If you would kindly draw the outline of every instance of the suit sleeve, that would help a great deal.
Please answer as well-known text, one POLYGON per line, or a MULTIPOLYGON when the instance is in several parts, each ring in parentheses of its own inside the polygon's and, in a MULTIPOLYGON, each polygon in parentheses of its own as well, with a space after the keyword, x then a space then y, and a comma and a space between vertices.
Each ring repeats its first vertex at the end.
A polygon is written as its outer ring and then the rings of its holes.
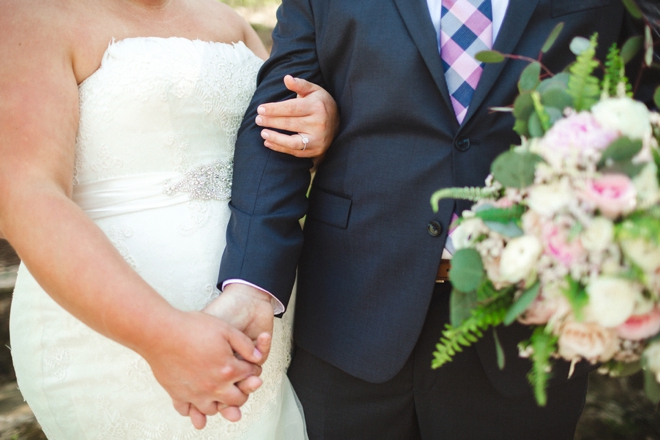
POLYGON ((311 161, 272 151, 264 146, 260 134, 261 128, 254 123, 257 106, 263 103, 281 101, 296 96, 284 87, 283 76, 289 74, 323 85, 317 57, 313 15, 309 0, 284 0, 277 13, 278 23, 273 33, 273 49, 270 59, 266 61, 258 75, 258 86, 239 130, 235 152, 230 221, 227 230, 227 244, 224 252, 218 282, 220 286, 226 279, 242 279, 269 291, 284 304, 288 304, 295 277, 297 264, 302 245, 303 237, 299 221, 306 213, 308 204, 306 194, 310 181, 311 161))

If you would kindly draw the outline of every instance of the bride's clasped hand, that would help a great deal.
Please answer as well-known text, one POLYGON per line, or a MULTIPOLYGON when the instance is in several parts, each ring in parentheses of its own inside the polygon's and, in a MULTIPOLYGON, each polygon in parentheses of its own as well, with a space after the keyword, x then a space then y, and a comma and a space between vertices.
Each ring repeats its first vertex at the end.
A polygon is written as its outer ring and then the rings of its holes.
MULTIPOLYGON (((19 386, 47 436, 54 439, 99 438, 198 438, 246 439, 305 438, 303 418, 285 374, 290 356, 290 317, 275 321, 268 293, 246 296, 234 285, 232 294, 218 297, 217 279, 229 215, 234 141, 256 85, 257 73, 267 53, 253 29, 227 6, 212 0, 134 0, 41 2, 30 0, 1 0, 0 35, 0 231, 22 258, 11 315, 11 345, 19 386), (181 414, 190 415, 198 429, 206 425, 206 417, 220 413, 236 425, 214 416, 199 435, 172 407, 181 414)), ((336 104, 327 92, 306 80, 287 77, 284 82, 297 98, 264 106, 249 119, 263 128, 264 148, 300 157, 317 158, 328 148, 338 124, 336 104)))

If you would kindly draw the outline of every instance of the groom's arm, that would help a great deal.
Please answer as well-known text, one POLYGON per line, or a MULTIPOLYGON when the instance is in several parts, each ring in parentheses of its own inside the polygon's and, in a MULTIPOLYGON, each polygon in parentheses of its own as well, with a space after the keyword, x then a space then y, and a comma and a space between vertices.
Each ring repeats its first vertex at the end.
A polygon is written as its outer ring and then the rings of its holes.
POLYGON ((263 147, 263 140, 260 135, 261 129, 255 124, 259 104, 290 99, 295 95, 284 87, 282 79, 287 74, 306 79, 317 84, 323 84, 317 57, 314 22, 310 2, 305 0, 285 0, 278 11, 278 24, 273 33, 274 44, 271 57, 264 65, 258 77, 258 87, 239 132, 236 147, 231 207, 232 214, 227 233, 227 245, 223 257, 218 284, 230 279, 241 279, 265 289, 286 305, 293 285, 297 263, 303 240, 299 219, 305 215, 307 208, 306 192, 309 184, 312 161, 272 151, 263 147))

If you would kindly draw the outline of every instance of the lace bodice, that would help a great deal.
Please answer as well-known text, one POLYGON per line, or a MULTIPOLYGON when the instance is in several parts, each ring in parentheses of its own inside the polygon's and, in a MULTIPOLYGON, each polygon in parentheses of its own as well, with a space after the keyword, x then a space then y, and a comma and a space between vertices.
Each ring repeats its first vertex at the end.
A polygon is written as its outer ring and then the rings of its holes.
POLYGON ((111 43, 103 57, 101 67, 79 86, 80 106, 80 123, 76 149, 75 184, 87 183, 110 178, 153 172, 169 172, 186 173, 198 166, 221 162, 225 164, 230 163, 238 128, 256 85, 256 74, 262 62, 243 43, 231 44, 187 40, 182 38, 131 38, 111 43))

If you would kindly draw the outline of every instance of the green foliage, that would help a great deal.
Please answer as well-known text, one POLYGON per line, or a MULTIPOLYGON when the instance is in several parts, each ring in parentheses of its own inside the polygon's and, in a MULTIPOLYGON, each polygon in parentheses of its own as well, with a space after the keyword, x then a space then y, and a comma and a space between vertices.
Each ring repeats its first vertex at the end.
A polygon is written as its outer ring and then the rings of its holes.
POLYGON ((532 369, 528 374, 528 379, 533 388, 535 397, 538 404, 543 407, 547 402, 547 397, 546 390, 548 381, 551 376, 550 370, 551 368, 550 360, 552 353, 557 352, 557 344, 558 338, 551 334, 547 333, 543 327, 537 327, 534 331, 529 341, 533 351, 531 358, 533 364, 532 369))
POLYGON ((583 308, 588 304, 589 298, 583 286, 579 282, 574 280, 570 276, 566 276, 567 286, 563 289, 563 293, 569 302, 573 311, 575 317, 577 321, 582 321, 583 317, 583 308))
POLYGON ((641 49, 643 45, 643 36, 635 36, 630 38, 626 41, 622 47, 621 52, 621 56, 625 64, 631 61, 637 54, 641 49))
POLYGON ((481 200, 495 197, 499 190, 494 188, 472 187, 467 187, 463 188, 447 188, 437 191, 432 195, 431 202, 432 208, 434 212, 438 212, 440 200, 447 199, 457 199, 475 201, 475 202, 481 200))
POLYGON ((541 53, 546 53, 554 44, 559 35, 563 29, 565 23, 561 22, 560 23, 555 26, 555 27, 549 35, 541 49, 541 53))
POLYGON ((488 205, 475 211, 475 216, 487 222, 507 223, 520 220, 525 211, 525 207, 517 204, 507 208, 502 208, 492 207, 492 205, 488 205))
POLYGON ((600 91, 598 78, 592 75, 593 71, 600 64, 594 59, 596 51, 598 34, 596 32, 589 41, 589 46, 580 52, 575 63, 570 66, 569 71, 571 75, 568 84, 568 92, 572 97, 574 102, 574 106, 577 111, 588 110, 599 100, 600 95, 600 91))
POLYGON ((432 368, 438 368, 448 362, 452 361, 453 356, 462 351, 463 347, 467 347, 477 342, 479 338, 483 337, 483 332, 489 328, 501 324, 510 303, 510 298, 506 294, 495 298, 487 304, 483 304, 472 310, 470 317, 462 322, 459 326, 454 327, 448 323, 437 346, 432 363, 432 368))
POLYGON ((605 63, 605 71, 602 83, 602 92, 609 96, 618 96, 618 89, 620 84, 623 84, 626 95, 632 97, 632 88, 625 74, 625 62, 615 42, 610 48, 605 63))
POLYGON ((452 326, 459 326, 460 324, 471 316, 471 312, 477 305, 477 294, 474 290, 466 293, 462 292, 454 288, 451 293, 450 298, 450 322, 452 326))
POLYGON ((498 368, 501 370, 504 369, 505 365, 505 354, 501 344, 497 333, 496 328, 493 328, 493 332, 492 332, 494 339, 496 350, 498 368))
POLYGON ((535 114, 538 118, 542 131, 541 135, 545 134, 550 128, 552 124, 550 115, 541 102, 541 96, 538 92, 534 91, 531 96, 534 106, 535 114))
POLYGON ((537 282, 529 288, 525 290, 522 294, 512 305, 507 312, 503 322, 507 326, 514 322, 534 301, 538 296, 540 292, 540 284, 537 282))
POLYGON ((654 98, 653 96, 655 106, 659 108, 660 108, 660 86, 658 87, 657 87, 654 93, 654 98))
POLYGON ((481 280, 485 273, 481 256, 475 249, 466 248, 456 251, 452 257, 451 269, 449 273, 450 280, 454 288, 462 292, 470 292, 475 291, 481 282, 481 280))
POLYGON ((483 63, 499 63, 505 60, 505 56, 501 52, 494 50, 484 50, 486 51, 481 51, 475 54, 475 59, 483 63))
POLYGON ((528 65, 523 71, 518 82, 518 87, 521 94, 526 92, 533 91, 539 83, 539 78, 541 71, 541 64, 538 62, 533 62, 528 65))
POLYGON ((645 213, 631 215, 615 227, 615 231, 617 239, 622 241, 625 240, 642 239, 654 245, 660 245, 660 218, 653 215, 647 215, 653 212, 646 211, 646 216, 645 213))
POLYGON ((625 7, 632 16, 637 19, 641 19, 643 16, 642 12, 637 5, 634 0, 622 0, 623 3, 625 7))
POLYGON ((634 140, 624 136, 623 136, 616 139, 603 151, 599 166, 604 165, 609 160, 616 162, 630 160, 641 151, 643 145, 641 140, 634 140))
POLYGON ((646 395, 650 401, 657 405, 660 401, 660 385, 656 380, 655 375, 650 370, 644 370, 644 390, 646 395))
POLYGON ((534 177, 536 164, 543 161, 540 156, 529 152, 520 152, 512 150, 501 154, 495 159, 491 166, 491 171, 495 180, 499 181, 504 187, 525 188, 534 183, 534 177))

